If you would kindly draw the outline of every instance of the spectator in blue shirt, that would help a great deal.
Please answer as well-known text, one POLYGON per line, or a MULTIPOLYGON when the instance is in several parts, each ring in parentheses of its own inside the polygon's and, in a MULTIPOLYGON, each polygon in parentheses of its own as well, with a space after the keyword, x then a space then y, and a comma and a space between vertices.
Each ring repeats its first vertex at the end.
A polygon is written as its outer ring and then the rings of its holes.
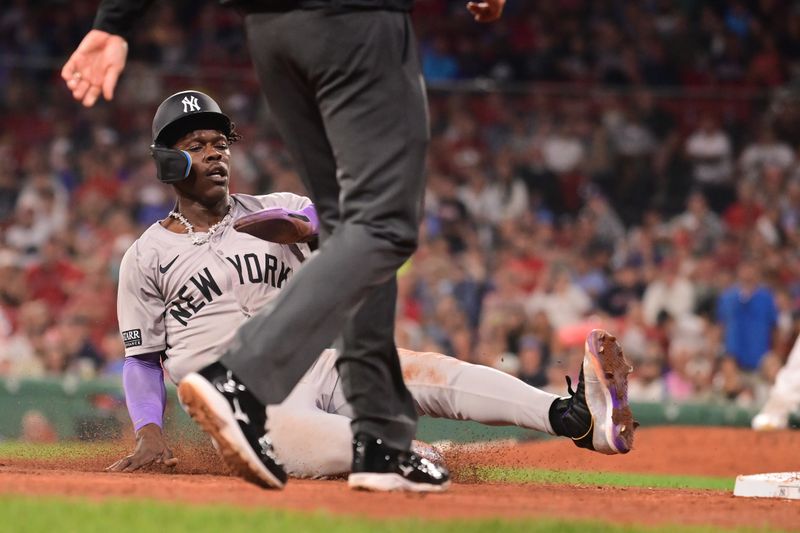
POLYGON ((773 331, 777 323, 778 313, 772 290, 760 284, 760 274, 757 266, 752 263, 744 263, 739 268, 737 284, 723 292, 718 301, 718 317, 724 328, 725 344, 726 352, 737 361, 740 368, 747 371, 753 371, 758 369, 763 356, 771 349, 773 331))
POLYGON ((422 51, 422 69, 424 77, 427 81, 432 83, 446 81, 451 81, 458 78, 458 64, 454 56, 450 50, 447 40, 438 36, 430 46, 423 46, 422 51))

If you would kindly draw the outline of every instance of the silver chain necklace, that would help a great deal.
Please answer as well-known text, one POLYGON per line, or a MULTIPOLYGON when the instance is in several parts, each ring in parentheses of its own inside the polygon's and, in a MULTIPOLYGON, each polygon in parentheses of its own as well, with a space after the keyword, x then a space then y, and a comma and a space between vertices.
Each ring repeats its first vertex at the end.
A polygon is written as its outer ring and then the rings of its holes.
POLYGON ((230 221, 231 217, 231 208, 232 206, 229 202, 227 211, 224 217, 218 222, 209 227, 205 235, 206 236, 199 236, 195 233, 193 225, 178 211, 174 210, 169 213, 169 216, 175 219, 179 222, 186 228, 188 236, 191 238, 193 244, 198 246, 207 243, 211 238, 219 229, 230 221))

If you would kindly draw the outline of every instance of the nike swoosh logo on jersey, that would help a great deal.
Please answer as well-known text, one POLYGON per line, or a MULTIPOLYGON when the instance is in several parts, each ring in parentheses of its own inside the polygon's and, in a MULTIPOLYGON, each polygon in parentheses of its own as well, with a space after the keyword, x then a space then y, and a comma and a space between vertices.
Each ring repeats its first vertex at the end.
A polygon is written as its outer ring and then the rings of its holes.
POLYGON ((164 275, 175 262, 178 259, 179 255, 171 260, 167 265, 163 266, 159 266, 159 271, 164 275))

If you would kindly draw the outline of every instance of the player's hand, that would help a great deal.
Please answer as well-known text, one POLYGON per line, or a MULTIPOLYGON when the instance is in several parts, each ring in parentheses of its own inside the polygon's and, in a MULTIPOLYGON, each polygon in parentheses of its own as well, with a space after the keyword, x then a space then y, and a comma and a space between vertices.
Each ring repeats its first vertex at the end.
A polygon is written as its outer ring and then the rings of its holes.
POLYGON ((477 22, 491 22, 500 19, 506 0, 482 0, 476 2, 472 1, 468 2, 466 6, 477 22))
POLYGON ((162 465, 170 467, 174 467, 178 462, 164 440, 161 428, 154 424, 147 424, 136 432, 136 447, 133 453, 119 460, 104 470, 112 472, 132 472, 144 467, 154 465, 162 465))
POLYGON ((128 44, 121 36, 115 35, 99 30, 91 30, 84 38, 76 50, 62 68, 61 75, 68 87, 72 91, 73 97, 87 107, 93 106, 102 92, 105 99, 110 101, 113 97, 115 87, 119 77, 125 66, 128 48, 128 44))

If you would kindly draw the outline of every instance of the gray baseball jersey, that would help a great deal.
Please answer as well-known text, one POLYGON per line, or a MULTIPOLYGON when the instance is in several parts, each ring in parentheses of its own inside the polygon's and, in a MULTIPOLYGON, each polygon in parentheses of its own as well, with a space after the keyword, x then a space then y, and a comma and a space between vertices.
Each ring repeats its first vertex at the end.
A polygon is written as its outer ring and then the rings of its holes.
MULTIPOLYGON (((219 359, 240 324, 270 302, 290 279, 310 251, 307 245, 278 245, 235 231, 230 224, 212 236, 209 243, 196 246, 186 234, 172 233, 156 222, 127 251, 121 263, 118 302, 118 316, 127 356, 164 351, 168 357, 164 366, 174 381, 219 359)), ((552 434, 548 416, 555 396, 531 387, 503 372, 437 354, 424 354, 400 350, 400 360, 405 380, 420 414, 500 425, 515 425, 552 434)), ((319 477, 342 473, 348 470, 352 459, 350 418, 352 414, 339 384, 335 350, 325 350, 282 404, 269 407, 268 428, 277 452, 289 474, 299 477, 319 477)), ((233 218, 274 206, 297 210, 311 204, 309 199, 287 193, 275 193, 264 196, 233 195, 233 218)))
MULTIPOLYGON (((164 351, 167 356, 165 368, 176 383, 188 373, 199 369, 217 360, 241 323, 273 299, 301 264, 301 258, 311 252, 306 244, 286 246, 268 242, 237 231, 229 224, 213 235, 208 243, 195 246, 187 235, 172 232, 154 222, 129 249, 122 259, 117 302, 119 326, 125 346, 125 356, 164 351)), ((232 219, 263 209, 277 206, 298 211, 312 203, 308 198, 288 193, 274 193, 262 196, 233 194, 232 219)))

